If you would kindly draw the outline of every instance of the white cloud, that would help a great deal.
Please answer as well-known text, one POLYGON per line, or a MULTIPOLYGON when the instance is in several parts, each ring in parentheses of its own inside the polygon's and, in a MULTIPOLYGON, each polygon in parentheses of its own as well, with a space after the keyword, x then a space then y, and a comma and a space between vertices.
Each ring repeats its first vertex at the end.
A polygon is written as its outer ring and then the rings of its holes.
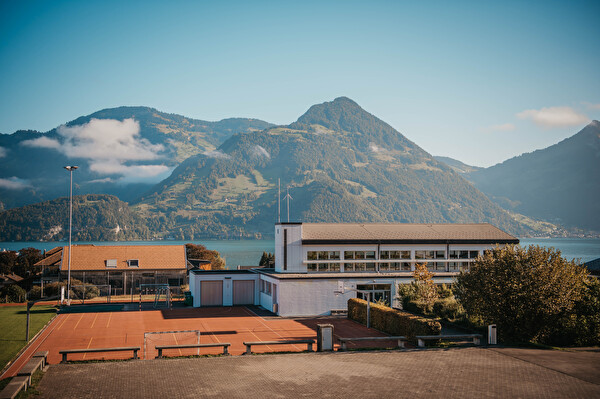
POLYGON ((539 126, 549 128, 575 126, 589 122, 589 118, 570 107, 564 106, 559 107, 549 107, 538 110, 526 110, 517 114, 517 117, 521 119, 529 119, 539 126))
POLYGON ((44 136, 38 138, 30 140, 25 140, 21 142, 21 145, 32 147, 45 148, 60 149, 61 145, 58 140, 49 138, 44 136))
POLYGON ((260 157, 262 157, 261 156, 269 159, 271 158, 270 155, 266 149, 259 145, 254 145, 252 148, 252 153, 257 156, 260 157))
POLYGON ((0 158, 5 157, 7 153, 7 151, 4 147, 0 147, 0 158))
POLYGON ((7 178, 0 178, 0 188, 2 188, 12 190, 18 190, 27 188, 31 186, 27 181, 14 176, 13 177, 7 178))
POLYGON ((485 131, 491 132, 500 131, 511 131, 515 130, 515 125, 511 123, 504 123, 506 124, 502 124, 489 126, 483 129, 485 131))
POLYGON ((86 183, 114 183, 114 181, 112 178, 108 177, 105 178, 92 180, 91 180, 86 183))
POLYGON ((117 160, 103 160, 97 161, 90 162, 90 170, 91 170, 100 174, 116 175, 120 175, 132 177, 144 178, 153 177, 163 173, 169 170, 168 166, 160 164, 144 165, 126 165, 117 160))
MULTIPOLYGON (((48 138, 43 136, 36 139, 23 141, 24 146, 56 149, 68 157, 88 160, 90 170, 102 175, 119 175, 132 179, 147 179, 166 173, 170 168, 164 164, 148 165, 127 165, 131 161, 150 161, 160 158, 160 152, 164 149, 163 145, 153 144, 146 139, 140 137, 140 127, 138 122, 133 119, 126 119, 122 121, 111 119, 91 119, 87 124, 72 126, 60 126, 57 131, 61 140, 48 138)), ((99 179, 93 182, 109 181, 105 179, 99 179)))
POLYGON ((164 149, 163 145, 150 143, 147 139, 139 138, 140 124, 133 119, 126 119, 122 121, 107 119, 92 119, 87 124, 68 127, 62 126, 58 128, 58 132, 64 139, 64 154, 70 157, 124 161, 139 160, 153 160, 159 157, 158 153, 164 149))
POLYGON ((231 159, 231 156, 222 152, 221 150, 215 150, 211 151, 206 151, 202 154, 204 155, 211 158, 224 159, 231 159))
POLYGON ((379 146, 372 142, 370 144, 369 142, 369 147, 370 151, 377 153, 380 152, 386 152, 387 150, 379 146))

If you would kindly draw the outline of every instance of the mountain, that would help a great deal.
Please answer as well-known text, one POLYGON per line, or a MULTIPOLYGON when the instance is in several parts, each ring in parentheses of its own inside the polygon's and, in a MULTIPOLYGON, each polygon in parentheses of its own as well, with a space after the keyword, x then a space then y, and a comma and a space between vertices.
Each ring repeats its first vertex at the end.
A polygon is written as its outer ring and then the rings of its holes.
MULTIPOLYGON (((127 203, 121 201, 116 197, 108 195, 81 195, 73 197, 73 240, 80 241, 144 239, 151 238, 144 220, 131 211, 127 203)), ((69 198, 65 197, 49 201, 8 210, 0 213, 0 241, 63 241, 68 240, 69 224, 69 198)))
POLYGON ((180 162, 193 155, 213 150, 234 134, 262 130, 274 125, 256 119, 234 118, 211 122, 188 118, 180 115, 164 113, 149 107, 119 107, 99 111, 87 116, 83 116, 45 133, 34 131, 19 131, 10 135, 0 134, 0 204, 7 208, 29 204, 69 194, 69 176, 62 167, 66 165, 78 165, 79 169, 74 173, 74 189, 77 194, 96 193, 105 193, 117 195, 122 199, 131 201, 168 176, 180 162))
POLYGON ((441 156, 433 156, 436 160, 449 166, 456 172, 460 174, 464 174, 474 172, 483 168, 475 166, 468 165, 458 160, 449 157, 441 156))
POLYGON ((600 231, 600 156, 600 122, 594 120, 575 135, 547 148, 524 154, 510 159, 498 165, 472 172, 467 177, 478 188, 503 207, 528 216, 560 224, 569 227, 576 227, 600 231))
MULTIPOLYGON (((313 106, 295 122, 286 126, 271 127, 261 131, 233 135, 215 151, 190 157, 179 165, 167 179, 157 185, 133 207, 148 221, 150 230, 161 231, 161 225, 170 225, 161 233, 189 238, 205 236, 233 237, 272 234, 272 227, 277 218, 277 183, 280 178, 284 196, 287 187, 292 198, 289 219, 307 222, 418 222, 422 223, 467 222, 471 223, 490 222, 512 233, 522 233, 525 228, 448 166, 438 161, 389 125, 364 110, 352 100, 342 97, 329 102, 313 106)), ((282 220, 286 220, 286 210, 282 203, 282 220)))

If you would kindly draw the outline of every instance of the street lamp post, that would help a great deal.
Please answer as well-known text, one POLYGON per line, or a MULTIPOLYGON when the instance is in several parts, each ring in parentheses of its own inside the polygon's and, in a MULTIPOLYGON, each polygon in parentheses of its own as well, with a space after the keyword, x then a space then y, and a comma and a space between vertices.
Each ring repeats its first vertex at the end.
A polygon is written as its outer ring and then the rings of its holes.
POLYGON ((69 246, 68 267, 68 271, 67 294, 67 304, 70 305, 70 296, 71 274, 71 269, 72 247, 72 212, 73 180, 73 171, 79 167, 77 166, 65 166, 64 168, 70 172, 70 195, 69 218, 69 246))

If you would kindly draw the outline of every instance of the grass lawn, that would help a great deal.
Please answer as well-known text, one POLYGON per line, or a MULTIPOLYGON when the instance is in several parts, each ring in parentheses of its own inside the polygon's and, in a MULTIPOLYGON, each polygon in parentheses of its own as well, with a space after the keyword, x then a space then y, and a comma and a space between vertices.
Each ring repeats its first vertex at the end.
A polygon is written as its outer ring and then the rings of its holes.
MULTIPOLYGON (((0 307, 0 370, 4 368, 9 361, 26 345, 25 337, 26 333, 26 305, 20 306, 4 306, 0 307)), ((41 329, 56 313, 56 309, 51 305, 35 305, 30 312, 30 338, 33 338, 41 329)))

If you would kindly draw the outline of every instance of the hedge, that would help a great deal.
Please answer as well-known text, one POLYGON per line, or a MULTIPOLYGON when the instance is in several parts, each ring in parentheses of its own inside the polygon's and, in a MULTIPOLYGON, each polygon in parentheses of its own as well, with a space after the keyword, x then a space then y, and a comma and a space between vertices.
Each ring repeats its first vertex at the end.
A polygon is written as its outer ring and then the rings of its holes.
MULTIPOLYGON (((371 321, 370 326, 378 330, 394 336, 405 336, 409 339, 413 339, 418 335, 438 335, 441 331, 441 325, 439 322, 394 309, 389 307, 371 303, 370 310, 371 321)), ((353 298, 348 300, 348 317, 353 320, 366 325, 366 314, 367 302, 361 299, 353 298)))

